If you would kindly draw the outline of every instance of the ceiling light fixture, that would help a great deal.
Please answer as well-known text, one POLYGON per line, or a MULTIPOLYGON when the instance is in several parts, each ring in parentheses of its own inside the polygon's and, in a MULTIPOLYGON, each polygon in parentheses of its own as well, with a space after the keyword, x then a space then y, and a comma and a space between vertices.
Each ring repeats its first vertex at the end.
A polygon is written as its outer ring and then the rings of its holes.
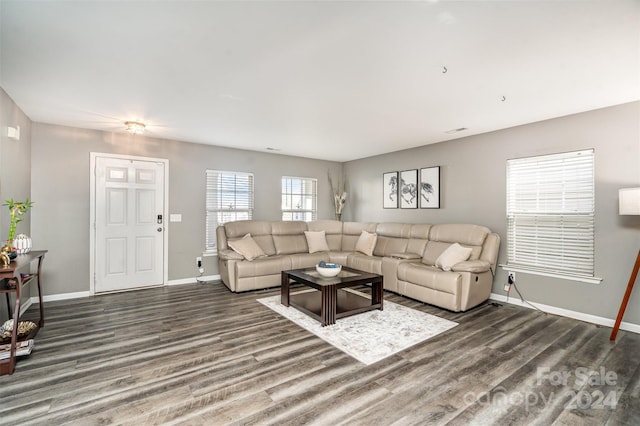
POLYGON ((144 123, 135 121, 127 121, 123 124, 125 124, 126 128, 127 131, 133 134, 140 134, 144 133, 145 127, 146 127, 144 123))

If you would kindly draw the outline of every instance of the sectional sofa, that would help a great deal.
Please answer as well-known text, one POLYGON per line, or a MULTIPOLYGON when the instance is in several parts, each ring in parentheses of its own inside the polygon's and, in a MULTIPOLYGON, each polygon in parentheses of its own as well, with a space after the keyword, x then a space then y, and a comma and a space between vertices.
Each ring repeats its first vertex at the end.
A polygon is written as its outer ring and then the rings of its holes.
POLYGON ((500 238, 486 227, 472 224, 438 224, 368 223, 323 220, 310 222, 289 221, 239 221, 227 223, 217 228, 219 273, 223 282, 233 293, 280 286, 281 271, 315 266, 320 261, 339 263, 352 268, 384 275, 384 289, 453 311, 466 311, 489 298, 496 269, 500 238))

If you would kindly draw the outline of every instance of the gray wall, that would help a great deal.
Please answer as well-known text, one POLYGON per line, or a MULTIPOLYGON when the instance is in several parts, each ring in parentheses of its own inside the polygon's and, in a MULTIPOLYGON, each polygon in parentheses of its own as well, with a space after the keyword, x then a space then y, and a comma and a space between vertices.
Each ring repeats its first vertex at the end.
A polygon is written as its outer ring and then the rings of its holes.
MULTIPOLYGON (((3 205, 6 199, 12 198, 17 201, 23 201, 30 197, 31 189, 31 121, 13 101, 1 87, 0 89, 0 200, 3 205), (8 126, 15 127, 20 125, 20 140, 18 141, 8 138, 7 133, 8 126)), ((9 226, 9 211, 5 205, 0 210, 0 240, 3 244, 8 234, 9 226)), ((27 212, 17 229, 17 233, 30 234, 30 219, 31 215, 27 212)))
MULTIPOLYGON (((596 150, 596 275, 605 280, 598 285, 517 273, 517 284, 525 297, 531 301, 580 312, 615 319, 640 243, 640 217, 619 216, 617 208, 619 187, 640 186, 640 102, 627 104, 422 147, 345 163, 345 172, 348 177, 352 194, 352 215, 360 221, 391 221, 421 223, 475 223, 487 226, 501 235, 502 241, 499 261, 506 264, 506 159, 592 148, 596 150), (417 169, 431 166, 441 166, 441 209, 382 209, 382 176, 384 172, 417 169)), ((640 287, 633 295, 624 320, 640 325, 640 287)), ((506 280, 506 273, 500 269, 494 284, 493 293, 505 294, 502 288, 506 280)))
MULTIPOLYGON (((170 281, 196 277, 195 257, 202 254, 205 241, 205 169, 215 169, 252 172, 255 177, 255 220, 279 220, 281 177, 285 175, 317 178, 319 198, 318 217, 322 219, 333 218, 327 176, 329 169, 336 177, 342 173, 342 164, 338 163, 202 145, 128 134, 104 132, 37 123, 33 123, 32 194, 38 208, 32 211, 32 230, 35 247, 49 249, 43 276, 46 283, 45 295, 89 291, 90 181, 90 152, 122 154, 169 159, 169 213, 182 213, 182 223, 167 222, 169 237, 168 271, 170 281)), ((217 275, 217 257, 206 257, 204 261, 205 275, 217 275)))
MULTIPOLYGON (((17 201, 23 201, 31 197, 31 121, 5 92, 1 87, 0 89, 0 229, 0 246, 5 244, 8 234, 10 219, 8 207, 4 206, 5 200, 12 198, 17 201), (20 125, 20 141, 7 138, 7 126, 15 127, 20 125)), ((23 221, 18 224, 16 232, 30 235, 31 212, 29 212, 23 216, 23 221)), ((0 306, 0 320, 7 317, 6 308, 6 303, 2 302, 0 306)), ((32 292, 31 285, 26 290, 32 292)))

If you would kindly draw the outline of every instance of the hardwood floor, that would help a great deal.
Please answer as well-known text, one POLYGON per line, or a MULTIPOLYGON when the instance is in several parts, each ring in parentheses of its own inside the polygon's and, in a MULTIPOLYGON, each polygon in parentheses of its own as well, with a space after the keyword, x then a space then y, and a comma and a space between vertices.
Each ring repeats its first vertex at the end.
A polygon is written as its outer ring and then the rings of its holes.
POLYGON ((442 425, 492 424, 625 425, 640 424, 640 335, 621 331, 614 345, 608 340, 611 329, 510 305, 486 304, 466 313, 456 314, 386 292, 385 299, 460 323, 454 329, 370 366, 363 365, 257 302, 257 298, 278 294, 278 289, 232 295, 220 282, 149 289, 45 304, 45 326, 39 333, 33 355, 19 360, 14 375, 0 377, 0 424, 208 424, 258 425, 263 424, 442 425))

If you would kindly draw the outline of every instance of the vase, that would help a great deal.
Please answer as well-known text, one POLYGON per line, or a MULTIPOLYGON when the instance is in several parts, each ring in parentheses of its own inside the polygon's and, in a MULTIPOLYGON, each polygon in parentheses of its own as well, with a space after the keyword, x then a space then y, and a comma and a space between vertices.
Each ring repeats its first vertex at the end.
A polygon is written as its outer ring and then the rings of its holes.
POLYGON ((342 219, 342 214, 340 213, 336 213, 336 219, 337 221, 341 221, 342 219))
POLYGON ((32 246, 32 242, 31 238, 24 234, 20 234, 13 240, 13 246, 19 254, 24 254, 30 251, 32 246))

